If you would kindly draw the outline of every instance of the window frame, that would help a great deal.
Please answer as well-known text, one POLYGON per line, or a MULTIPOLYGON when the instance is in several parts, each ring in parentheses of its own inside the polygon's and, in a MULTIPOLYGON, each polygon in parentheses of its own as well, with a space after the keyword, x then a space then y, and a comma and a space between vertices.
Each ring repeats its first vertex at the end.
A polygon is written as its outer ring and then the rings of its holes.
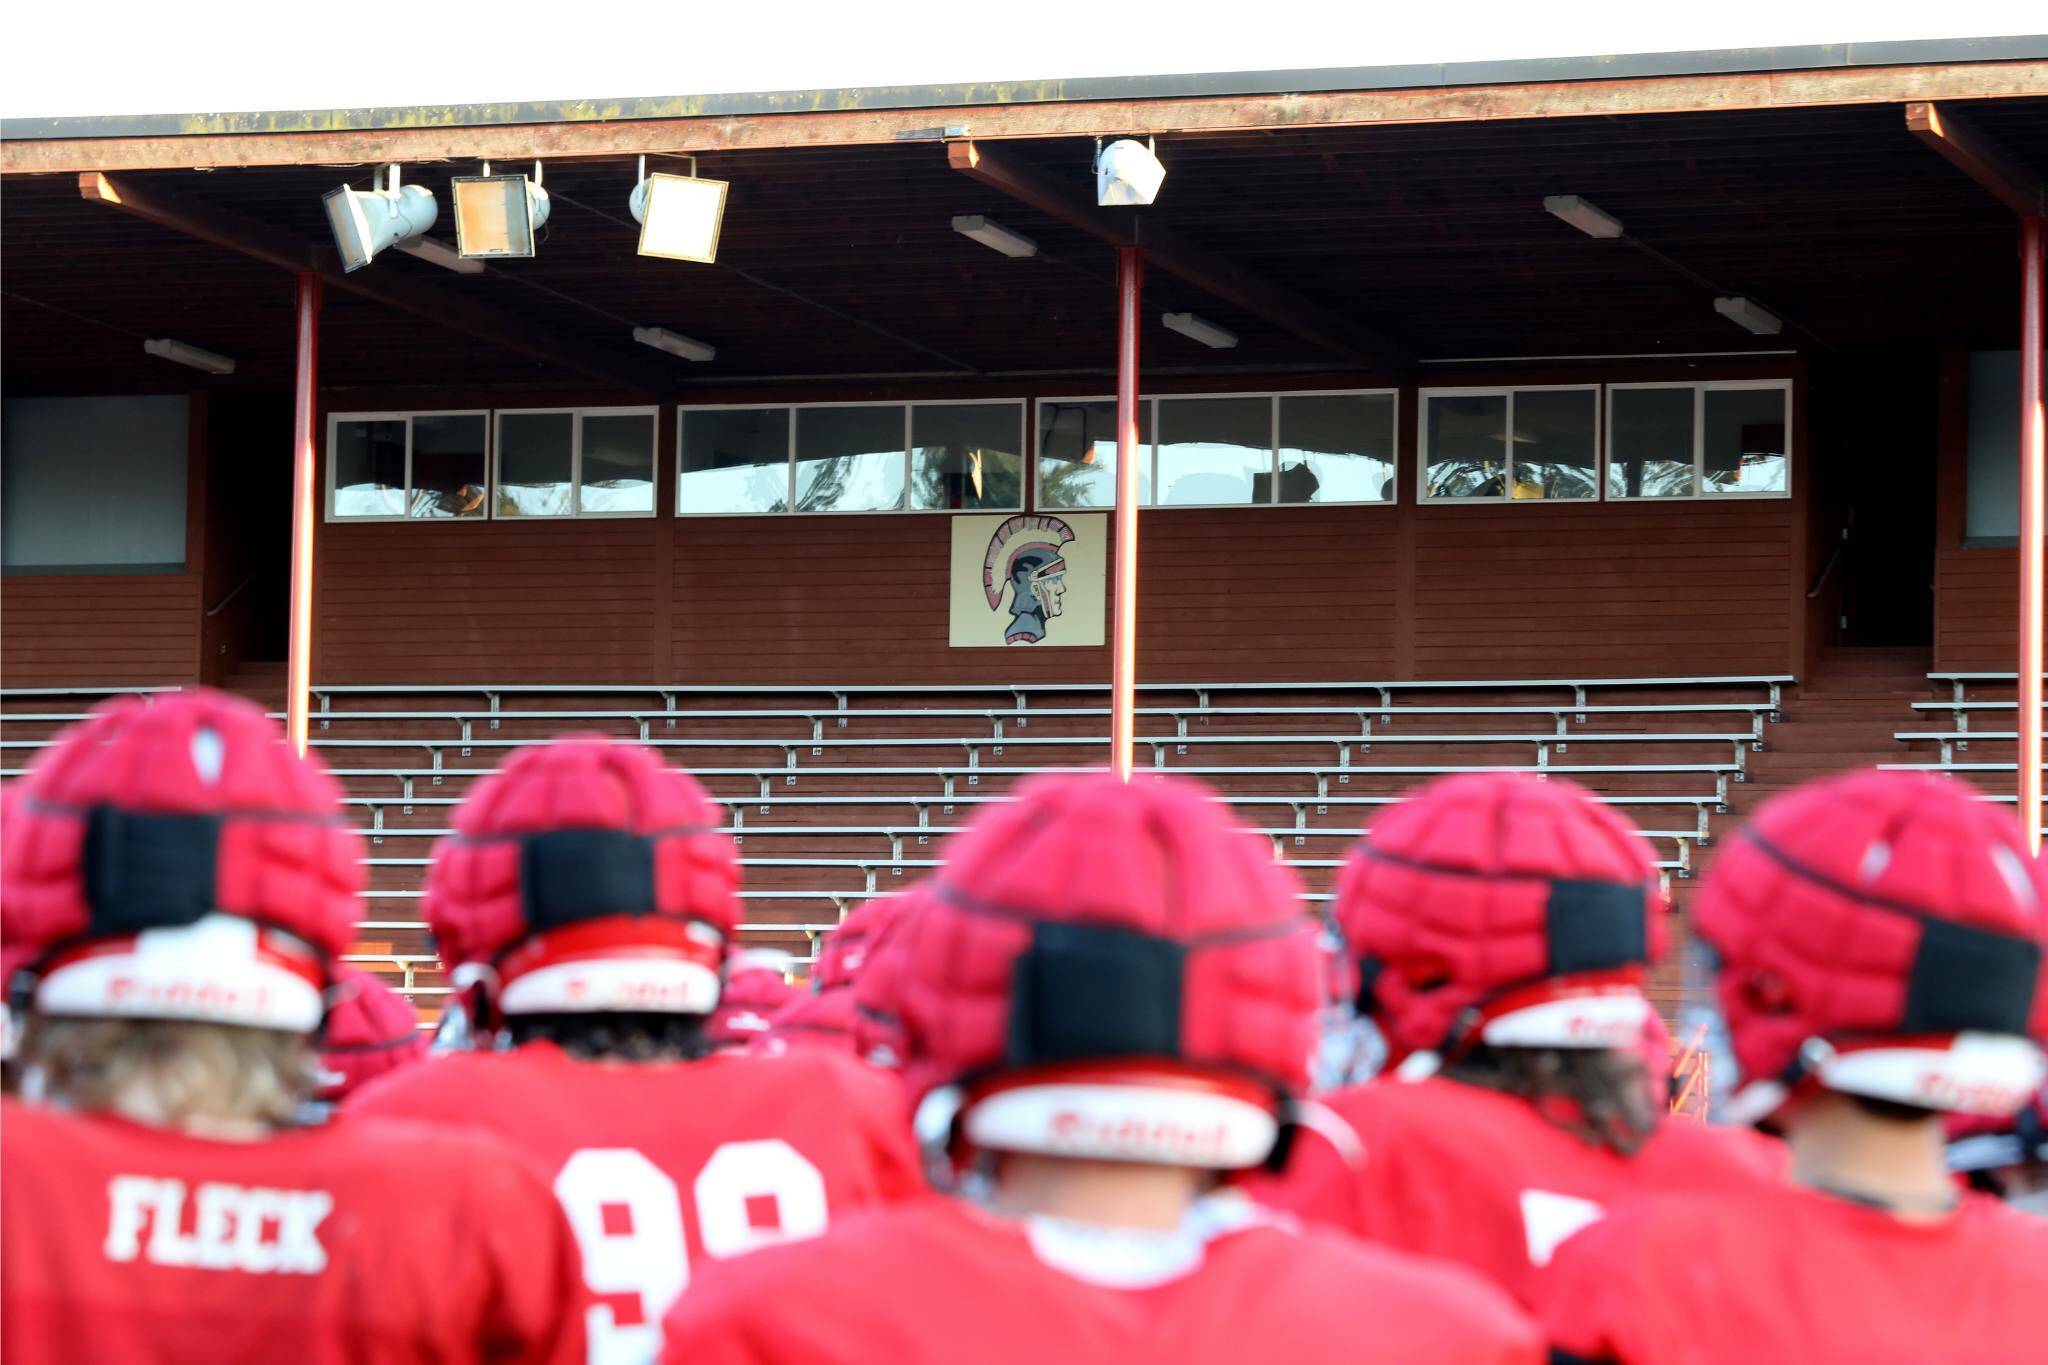
POLYGON ((1603 500, 1624 503, 1677 503, 1703 501, 1790 499, 1793 495, 1796 466, 1794 431, 1794 379, 1788 378, 1765 379, 1674 381, 1639 381, 1605 384, 1607 395, 1603 403, 1604 436, 1600 463, 1600 487, 1603 500), (1662 497, 1647 495, 1610 494, 1608 484, 1613 426, 1611 410, 1616 390, 1691 389, 1694 395, 1692 419, 1693 468, 1693 491, 1687 494, 1662 497), (1712 391, 1755 391, 1774 390, 1781 392, 1784 412, 1786 478, 1783 490, 1709 490, 1704 479, 1705 394, 1712 391))
POLYGON ((1416 452, 1416 505, 1459 506, 1513 504, 1580 506, 1605 501, 1606 402, 1602 390, 1610 387, 1598 381, 1576 383, 1417 387, 1416 452), (1593 469, 1594 493, 1588 498, 1516 498, 1509 492, 1494 496, 1435 495, 1429 492, 1430 397, 1438 396, 1501 397, 1505 400, 1504 429, 1510 439, 1504 443, 1507 447, 1503 486, 1511 491, 1514 485, 1515 394, 1526 392, 1554 392, 1579 390, 1594 395, 1593 469))
POLYGON ((674 464, 676 478, 674 516, 695 518, 726 517, 957 515, 1011 515, 1025 511, 1025 496, 1031 489, 1029 466, 1035 461, 1035 446, 1030 439, 1031 400, 1014 397, 979 398, 896 400, 826 401, 802 403, 755 402, 676 405, 674 464), (1000 508, 922 508, 912 505, 914 410, 923 407, 1004 406, 1017 407, 1019 456, 1027 464, 1018 505, 1000 508), (806 409, 901 408, 903 436, 903 494, 896 508, 836 508, 803 510, 796 507, 798 414, 806 409), (782 410, 789 414, 784 455, 786 478, 784 511, 693 510, 684 506, 683 483, 684 434, 686 413, 704 411, 757 411, 782 410))
MULTIPOLYGON (((1398 477, 1402 395, 1399 387, 1350 388, 1162 393, 1141 396, 1138 403, 1150 406, 1147 464, 1153 495, 1139 505, 1149 511, 1335 507, 1398 507, 1398 477), (1280 404, 1283 399, 1312 397, 1384 397, 1392 400, 1391 452, 1387 461, 1397 480, 1396 496, 1388 499, 1291 502, 1279 501, 1280 404), (1268 399, 1269 466, 1267 472, 1270 493, 1266 502, 1166 503, 1157 500, 1160 489, 1161 403, 1181 400, 1268 399)), ((1039 476, 1038 423, 1033 420, 1029 502, 1034 511, 1081 512, 1113 510, 1114 503, 1082 507, 1048 506, 1040 500, 1039 476)), ((1040 405, 1047 403, 1115 403, 1115 395, 1082 395, 1036 396, 1030 401, 1034 420, 1040 405)))
POLYGON ((645 519, 658 515, 659 445, 659 425, 661 412, 660 405, 630 405, 624 406, 504 408, 492 409, 490 477, 491 518, 524 524, 596 519, 645 519), (565 415, 571 416, 570 511, 559 515, 527 515, 498 517, 495 499, 502 485, 499 463, 501 448, 500 425, 505 416, 565 415), (655 492, 646 511, 584 511, 581 502, 584 419, 589 416, 632 416, 647 415, 653 419, 649 449, 649 481, 655 492))
POLYGON ((463 409, 328 412, 327 427, 324 522, 338 524, 383 524, 405 522, 440 524, 472 524, 491 521, 496 483, 496 426, 493 409, 463 409), (413 491, 413 419, 420 417, 455 417, 472 416, 484 418, 485 430, 484 474, 487 483, 484 515, 469 517, 415 517, 409 513, 413 491), (360 515, 340 515, 335 512, 338 466, 336 443, 341 422, 385 422, 402 420, 405 424, 404 480, 401 493, 402 511, 396 514, 360 515))

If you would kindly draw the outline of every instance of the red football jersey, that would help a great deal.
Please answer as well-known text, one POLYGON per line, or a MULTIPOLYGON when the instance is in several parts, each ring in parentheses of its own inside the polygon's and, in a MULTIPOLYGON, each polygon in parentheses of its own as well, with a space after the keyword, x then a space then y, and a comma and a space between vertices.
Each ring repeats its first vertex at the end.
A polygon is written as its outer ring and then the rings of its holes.
POLYGON ((1726 1362, 1852 1362, 1857 1365, 2018 1364, 2048 1357, 2048 1223, 1971 1195, 1953 1216, 1914 1224, 1872 1208, 1788 1184, 1744 1192, 1666 1196, 1635 1203, 1567 1241, 1537 1283, 1537 1306, 1554 1344, 1570 1358, 1640 1365, 1722 1365, 1726 1362))
POLYGON ((1717 1129, 1689 1120, 1668 1120, 1632 1158, 1591 1144, 1545 1118, 1523 1099, 1437 1076, 1417 1083, 1390 1079, 1325 1095, 1322 1101, 1355 1129, 1364 1150, 1346 1156, 1321 1136, 1304 1131, 1282 1179, 1259 1184, 1257 1195, 1268 1203, 1402 1249, 1454 1260, 1481 1272, 1527 1304, 1534 1276, 1558 1243, 1620 1199, 1648 1191, 1722 1187, 1778 1178, 1785 1166, 1782 1145, 1745 1130, 1717 1129))
POLYGON ((932 1196, 851 1219, 822 1239, 719 1266, 670 1313, 664 1361, 672 1365, 1032 1365, 1207 1365, 1429 1362, 1433 1365, 1519 1365, 1544 1359, 1539 1331, 1503 1294, 1470 1273, 1297 1225, 1276 1215, 1227 1216, 1252 1207, 1244 1200, 1207 1201, 1225 1214, 1207 1233, 1142 1234, 1037 1219, 1003 1220, 961 1200, 932 1196))
POLYGON ((523 1158, 496 1143, 418 1125, 350 1118, 253 1141, 216 1140, 124 1121, 28 1107, 9 1100, 0 1111, 0 1161, 6 1185, 0 1207, 0 1354, 11 1365, 69 1362, 292 1362, 296 1365, 353 1365, 358 1362, 531 1362, 576 1365, 585 1359, 585 1297, 574 1240, 546 1186, 523 1158))
POLYGON ((506 1052, 453 1054, 392 1075, 359 1091, 350 1109, 483 1127, 533 1155, 546 1170, 583 1250, 586 1279, 596 1301, 589 1315, 592 1361, 648 1360, 658 1348, 661 1314, 709 1263, 776 1243, 815 1236, 844 1211, 919 1191, 924 1184, 899 1081, 844 1056, 814 1050, 769 1058, 726 1053, 674 1064, 595 1063, 573 1059, 552 1044, 534 1043, 506 1052))

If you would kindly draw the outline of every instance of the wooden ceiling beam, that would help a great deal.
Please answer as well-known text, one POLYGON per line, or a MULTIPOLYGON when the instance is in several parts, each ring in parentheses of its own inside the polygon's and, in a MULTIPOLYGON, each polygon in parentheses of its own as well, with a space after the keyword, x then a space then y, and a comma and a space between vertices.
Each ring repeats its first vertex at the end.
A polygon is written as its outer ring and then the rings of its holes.
POLYGON ((621 347, 586 337, 566 339, 553 324, 541 324, 443 288, 378 272, 344 272, 335 253, 235 211, 128 178, 92 171, 78 175, 79 193, 85 200, 106 204, 140 219, 290 271, 319 273, 331 286, 539 361, 643 395, 667 398, 678 386, 665 367, 621 347))
POLYGON ((1039 212, 1116 245, 1136 245, 1143 248, 1148 263, 1283 330, 1352 361, 1401 374, 1414 365, 1414 354, 1401 344, 1357 324, 1320 303, 1236 263, 1187 238, 1145 213, 1104 211, 1092 201, 1006 155, 967 140, 947 143, 948 164, 955 170, 1039 212))
POLYGON ((2023 217, 2048 216, 2048 180, 2018 160, 1997 141, 1986 136, 1966 113, 1928 100, 1905 105, 1906 129, 2023 217))
POLYGON ((40 138, 17 135, 0 144, 0 171, 8 174, 208 167, 618 157, 644 153, 703 154, 753 149, 887 144, 932 135, 934 125, 968 125, 977 139, 1161 135, 1179 137, 1321 127, 1478 123, 1524 119, 1587 118, 1943 100, 2037 97, 2048 93, 2048 60, 2019 60, 1448 87, 1122 100, 1044 100, 937 108, 824 110, 727 116, 665 116, 651 103, 646 117, 620 116, 601 103, 589 117, 523 124, 473 121, 384 128, 336 127, 350 115, 331 112, 214 117, 210 130, 195 134, 40 138))

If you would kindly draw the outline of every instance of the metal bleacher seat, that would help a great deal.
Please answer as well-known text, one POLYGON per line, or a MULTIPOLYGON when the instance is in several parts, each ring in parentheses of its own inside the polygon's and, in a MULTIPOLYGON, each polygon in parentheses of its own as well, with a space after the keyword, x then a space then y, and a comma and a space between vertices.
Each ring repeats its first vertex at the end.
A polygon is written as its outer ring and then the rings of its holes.
MULTIPOLYGON (((1108 755, 1106 689, 1097 684, 863 686, 549 685, 317 687, 311 743, 345 786, 345 808, 370 839, 368 908, 350 957, 425 1002, 448 992, 417 909, 424 866, 468 784, 522 748, 571 729, 642 738, 697 774, 725 807, 746 875, 744 940, 787 948, 802 962, 849 908, 908 884, 937 865, 943 838, 1027 775, 1101 765, 1108 755)), ((1144 685, 1137 710, 1140 770, 1203 777, 1307 879, 1306 901, 1321 905, 1353 838, 1416 783, 1454 771, 1507 771, 1576 778, 1639 824, 1665 877, 1685 877, 1751 751, 1762 748, 1788 676, 1722 678, 1144 685)), ((0 777, 17 775, 24 759, 99 694, 0 691, 0 777)))

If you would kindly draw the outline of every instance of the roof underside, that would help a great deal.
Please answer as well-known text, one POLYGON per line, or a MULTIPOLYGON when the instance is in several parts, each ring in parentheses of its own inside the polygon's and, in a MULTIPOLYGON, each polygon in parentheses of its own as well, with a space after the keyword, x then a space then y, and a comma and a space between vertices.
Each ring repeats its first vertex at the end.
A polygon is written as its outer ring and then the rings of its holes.
MULTIPOLYGON (((2013 214, 1906 132, 1898 104, 1847 107, 1405 126, 1277 129, 1161 142, 1168 177, 1152 220, 1429 358, 1735 350, 1819 343, 1838 348, 1906 342, 2010 345, 2016 326, 2013 214), (1810 331, 1754 339, 1712 312, 1710 291, 1625 243, 1590 240, 1542 211, 1543 196, 1581 194, 1624 221, 1630 233, 1727 292, 1746 294, 1810 331)), ((625 343, 630 325, 663 326, 718 346, 715 363, 674 366, 679 386, 809 376, 1016 376, 1024 372, 1108 372, 1114 355, 1113 250, 1097 237, 1034 211, 951 169, 938 144, 898 144, 722 153, 700 159, 700 173, 732 182, 718 266, 640 259, 625 205, 636 171, 628 156, 550 164, 553 217, 538 256, 462 277, 393 253, 369 269, 467 294, 562 339, 625 343), (1039 258, 1013 261, 950 231, 952 215, 982 212, 1041 243, 1039 258)), ((286 272, 82 199, 74 175, 8 177, 0 233, 7 274, 0 298, 0 364, 8 393, 284 388, 292 361, 292 284, 286 272), (218 382, 142 354, 142 337, 169 336, 237 358, 239 372, 218 382)), ((582 382, 497 346, 332 290, 320 332, 323 387, 478 387, 582 382)), ((1147 369, 1347 368, 1336 356, 1157 269, 1147 278, 1146 311, 1194 311, 1239 334, 1236 350, 1214 351, 1153 326, 1144 335, 1147 369)), ((367 187, 369 166, 133 172, 133 181, 252 217, 310 243, 327 240, 319 196, 344 178, 367 187)), ((2048 173, 2048 98, 1963 105, 1980 130, 2037 173, 2048 173)), ((1003 155, 1087 196, 1092 141, 1060 138, 1003 143, 1003 155)), ((450 231, 445 176, 469 167, 410 166, 407 177, 443 194, 442 234, 450 231)))

